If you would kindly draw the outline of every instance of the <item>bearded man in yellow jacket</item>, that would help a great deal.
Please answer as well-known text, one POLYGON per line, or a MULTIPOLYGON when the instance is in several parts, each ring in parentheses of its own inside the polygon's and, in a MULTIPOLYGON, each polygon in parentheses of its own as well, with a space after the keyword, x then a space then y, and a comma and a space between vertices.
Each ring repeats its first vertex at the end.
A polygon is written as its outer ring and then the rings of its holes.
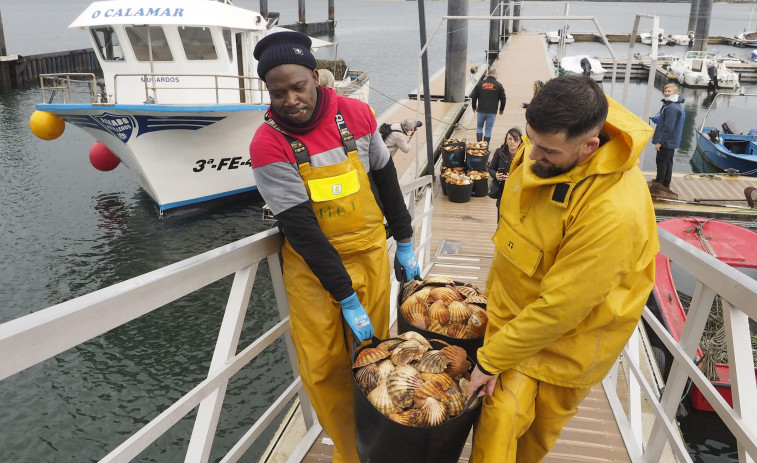
POLYGON ((512 162, 499 213, 498 227, 493 237, 496 251, 486 285, 489 320, 483 346, 477 351, 477 365, 472 375, 469 395, 483 385, 484 400, 481 416, 475 430, 471 462, 537 462, 544 459, 592 386, 604 379, 638 323, 654 281, 654 258, 659 249, 654 211, 647 184, 638 165, 638 157, 653 132, 646 123, 606 96, 597 83, 582 75, 553 78, 534 97, 526 112, 527 126, 523 144, 512 162))

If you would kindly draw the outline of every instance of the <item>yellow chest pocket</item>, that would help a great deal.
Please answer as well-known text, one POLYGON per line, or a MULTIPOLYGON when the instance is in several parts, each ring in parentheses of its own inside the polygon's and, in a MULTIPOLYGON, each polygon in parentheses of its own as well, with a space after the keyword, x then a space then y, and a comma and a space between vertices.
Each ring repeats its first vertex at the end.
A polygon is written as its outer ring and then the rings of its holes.
POLYGON ((314 202, 322 202, 342 198, 357 193, 360 189, 360 182, 357 171, 351 170, 343 174, 331 177, 314 179, 308 180, 308 187, 310 191, 311 200, 314 202))
POLYGON ((543 256, 543 251, 514 230, 506 220, 500 219, 498 228, 493 238, 493 241, 498 251, 507 258, 510 263, 528 276, 533 276, 543 256))

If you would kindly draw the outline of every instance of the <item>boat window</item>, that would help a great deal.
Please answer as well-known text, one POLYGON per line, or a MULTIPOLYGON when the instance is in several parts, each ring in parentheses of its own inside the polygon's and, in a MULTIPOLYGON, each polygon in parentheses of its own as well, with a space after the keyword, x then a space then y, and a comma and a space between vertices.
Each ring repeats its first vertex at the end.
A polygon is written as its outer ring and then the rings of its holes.
POLYGON ((182 44, 184 49, 185 55, 188 60, 214 60, 218 59, 216 50, 214 46, 210 29, 202 27, 192 27, 186 26, 178 29, 182 44))
POLYGON ((230 62, 234 62, 233 56, 233 52, 232 39, 233 35, 230 29, 223 29, 222 34, 223 32, 223 37, 226 49, 230 62))
POLYGON ((124 54, 116 33, 112 27, 97 27, 95 28, 91 28, 91 33, 95 43, 98 52, 103 60, 112 61, 124 60, 124 54))
POLYGON ((160 26, 127 26, 125 29, 129 40, 138 61, 150 61, 150 50, 147 43, 151 43, 152 61, 172 61, 173 57, 163 30, 160 26))

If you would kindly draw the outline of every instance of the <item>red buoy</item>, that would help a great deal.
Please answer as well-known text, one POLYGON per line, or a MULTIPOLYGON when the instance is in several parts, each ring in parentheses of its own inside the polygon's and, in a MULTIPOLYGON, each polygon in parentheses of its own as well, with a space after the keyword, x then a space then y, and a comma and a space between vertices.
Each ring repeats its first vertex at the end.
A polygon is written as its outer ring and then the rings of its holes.
POLYGON ((89 156, 91 164, 98 170, 103 171, 110 171, 116 168, 120 164, 120 160, 106 145, 99 141, 95 141, 90 150, 89 156))

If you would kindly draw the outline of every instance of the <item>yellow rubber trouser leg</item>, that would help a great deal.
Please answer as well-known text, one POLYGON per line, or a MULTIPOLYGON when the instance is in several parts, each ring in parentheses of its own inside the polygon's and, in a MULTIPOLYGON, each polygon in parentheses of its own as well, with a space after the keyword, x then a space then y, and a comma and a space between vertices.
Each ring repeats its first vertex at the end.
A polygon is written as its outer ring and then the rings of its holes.
POLYGON ((589 393, 591 388, 574 388, 558 386, 540 381, 535 403, 533 422, 526 432, 518 439, 517 450, 517 463, 538 463, 547 455, 558 439, 562 429, 578 411, 578 406, 589 393))
MULTIPOLYGON (((283 251, 285 284, 290 308, 290 328, 297 355, 297 366, 305 389, 322 426, 334 442, 335 449, 333 462, 338 463, 359 463, 356 449, 351 350, 351 339, 343 321, 340 307, 323 288, 304 262, 289 246, 284 246, 283 251)), ((370 317, 377 336, 386 337, 388 330, 389 282, 389 268, 385 238, 382 243, 351 258, 343 256, 343 261, 353 280, 353 286, 370 317)))
POLYGON ((507 370, 501 374, 497 381, 494 393, 491 397, 484 398, 482 411, 474 433, 471 463, 515 463, 518 439, 530 424, 533 417, 534 403, 538 382, 534 379, 519 373, 514 370, 507 370))

